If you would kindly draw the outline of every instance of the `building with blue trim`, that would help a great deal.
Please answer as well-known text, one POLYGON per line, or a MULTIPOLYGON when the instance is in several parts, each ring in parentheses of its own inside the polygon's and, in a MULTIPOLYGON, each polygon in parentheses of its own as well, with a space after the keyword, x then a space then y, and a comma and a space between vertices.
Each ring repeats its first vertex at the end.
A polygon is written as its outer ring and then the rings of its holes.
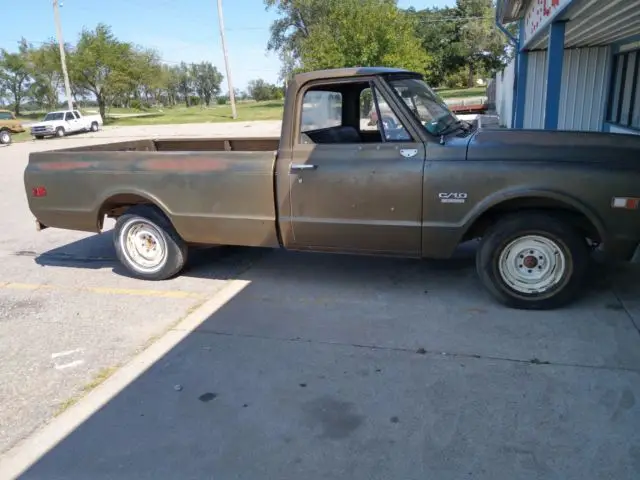
POLYGON ((498 0, 496 20, 498 27, 504 30, 504 25, 517 22, 520 31, 517 38, 508 34, 515 50, 513 61, 496 77, 496 108, 503 126, 517 128, 599 131, 640 134, 640 0, 498 0))

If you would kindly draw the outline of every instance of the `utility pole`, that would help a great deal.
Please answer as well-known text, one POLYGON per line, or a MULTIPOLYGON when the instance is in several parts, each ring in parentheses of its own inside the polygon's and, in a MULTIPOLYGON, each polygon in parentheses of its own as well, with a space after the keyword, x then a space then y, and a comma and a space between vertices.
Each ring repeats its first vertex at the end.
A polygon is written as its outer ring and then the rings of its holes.
POLYGON ((228 56, 225 37, 222 4, 222 0, 217 0, 218 13, 219 21, 219 27, 220 31, 223 50, 225 65, 228 86, 229 90, 229 94, 232 110, 232 115, 233 119, 237 119, 237 115, 235 101, 235 96, 234 94, 231 73, 229 65, 228 56))
POLYGON ((62 34, 62 30, 60 20, 58 0, 53 0, 54 19, 56 24, 57 36, 60 52, 62 69, 63 73, 65 87, 65 91, 69 110, 73 110, 73 106, 72 101, 70 85, 66 64, 66 60, 64 48, 64 42, 62 34))

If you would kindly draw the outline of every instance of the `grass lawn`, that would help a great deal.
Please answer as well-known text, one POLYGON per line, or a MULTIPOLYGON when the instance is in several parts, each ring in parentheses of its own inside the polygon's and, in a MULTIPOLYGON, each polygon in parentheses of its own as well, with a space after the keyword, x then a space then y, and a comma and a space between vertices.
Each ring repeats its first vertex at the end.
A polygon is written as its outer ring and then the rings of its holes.
POLYGON ((443 88, 436 91, 443 99, 452 98, 463 98, 481 96, 486 96, 486 86, 481 87, 476 87, 465 89, 449 89, 443 88))
MULTIPOLYGON (((107 124, 123 126, 138 125, 175 124, 221 122, 228 122, 233 121, 230 105, 213 105, 207 109, 197 106, 188 108, 183 106, 179 107, 145 111, 126 111, 122 109, 113 109, 108 113, 127 114, 140 114, 141 116, 135 117, 108 118, 107 124)), ((270 101, 266 102, 242 102, 236 104, 238 117, 236 121, 281 120, 283 111, 283 101, 270 101)))
POLYGON ((12 134, 12 143, 13 143, 21 142, 30 140, 34 137, 31 137, 30 133, 27 131, 28 132, 24 132, 16 134, 12 134))

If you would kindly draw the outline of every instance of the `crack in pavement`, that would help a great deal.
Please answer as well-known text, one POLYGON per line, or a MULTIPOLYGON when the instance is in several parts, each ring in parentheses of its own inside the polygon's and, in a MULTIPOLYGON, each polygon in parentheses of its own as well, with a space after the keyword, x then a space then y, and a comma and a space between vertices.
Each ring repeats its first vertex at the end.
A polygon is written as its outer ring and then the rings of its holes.
POLYGON ((636 321, 634 317, 631 313, 626 306, 625 302, 622 300, 615 287, 614 288, 610 288, 614 296, 619 303, 622 308, 634 327, 635 327, 636 331, 640 334, 640 326, 636 321))
POLYGON ((415 349, 403 347, 392 347, 343 342, 304 339, 299 337, 291 338, 273 337, 251 334, 244 334, 224 332, 209 330, 197 330, 192 333, 244 338, 249 338, 284 342, 291 343, 304 343, 333 346, 348 347, 363 349, 409 353, 414 354, 444 357, 486 360, 498 361, 530 365, 568 367, 619 372, 630 372, 640 374, 640 368, 620 367, 615 367, 603 365, 592 365, 576 363, 544 361, 536 358, 528 359, 523 359, 459 352, 448 352, 428 350, 421 348, 415 349))

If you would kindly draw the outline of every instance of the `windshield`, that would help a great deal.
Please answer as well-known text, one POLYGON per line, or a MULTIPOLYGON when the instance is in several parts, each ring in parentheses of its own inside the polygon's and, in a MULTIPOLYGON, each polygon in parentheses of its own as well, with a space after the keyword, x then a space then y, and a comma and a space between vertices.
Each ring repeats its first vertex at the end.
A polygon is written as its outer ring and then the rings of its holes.
POLYGON ((389 83, 399 96, 402 98, 416 118, 425 128, 430 133, 434 135, 440 135, 450 126, 458 121, 457 117, 450 111, 446 104, 423 80, 416 78, 407 78, 405 79, 390 79, 389 83))
POLYGON ((45 117, 43 121, 63 120, 64 116, 64 112, 56 112, 54 113, 48 113, 45 117))

